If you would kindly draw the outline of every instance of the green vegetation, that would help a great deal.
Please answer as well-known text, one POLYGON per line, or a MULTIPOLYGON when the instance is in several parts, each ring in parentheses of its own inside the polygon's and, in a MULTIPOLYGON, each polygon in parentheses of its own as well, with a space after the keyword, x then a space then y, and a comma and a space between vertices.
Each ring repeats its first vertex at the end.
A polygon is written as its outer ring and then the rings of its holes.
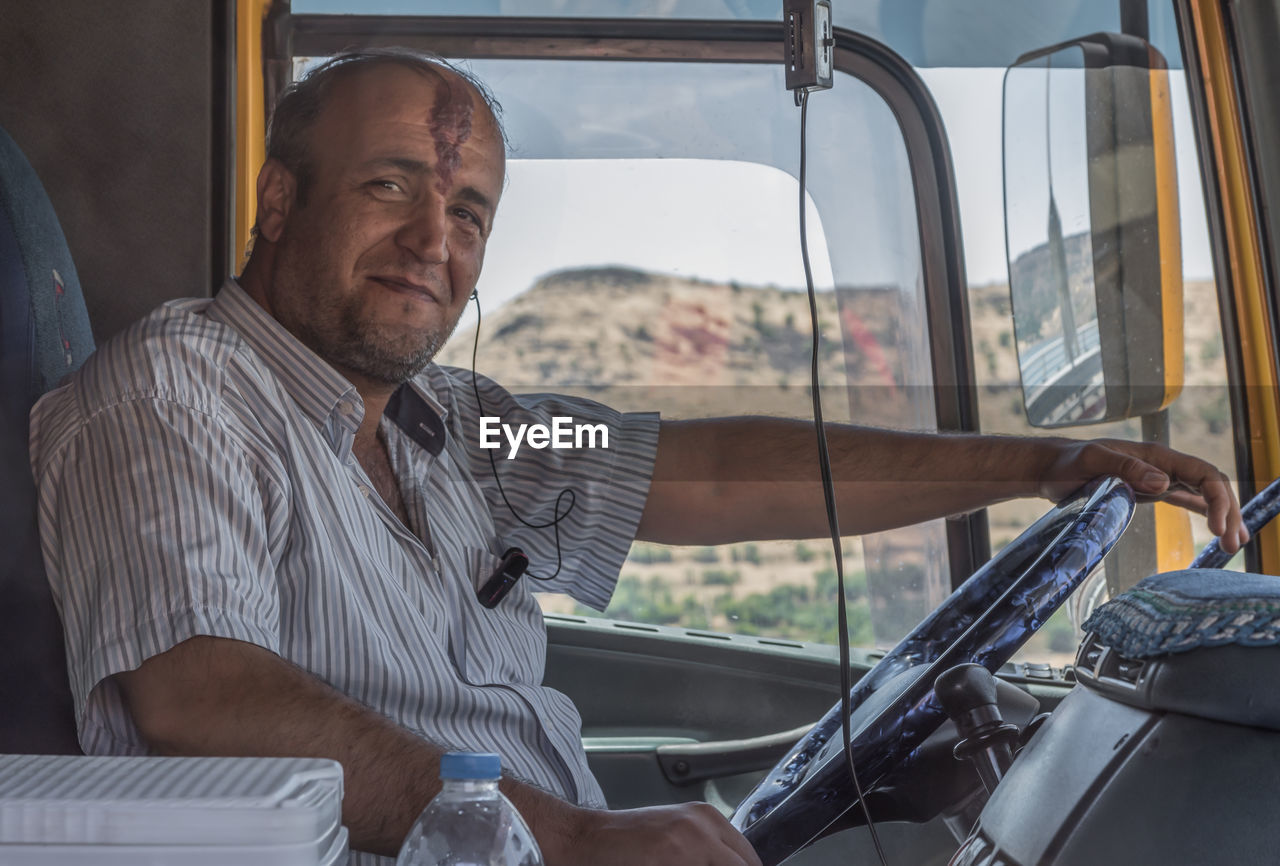
POLYGON ((685 595, 681 605, 681 612, 680 625, 687 628, 696 629, 711 629, 710 615, 706 607, 702 604, 692 595, 685 595))
MULTIPOLYGON (((825 569, 815 573, 813 586, 787 585, 775 587, 766 593, 753 593, 739 598, 723 595, 715 601, 715 610, 729 620, 728 630, 741 634, 762 635, 835 644, 838 639, 835 570, 825 569)), ((859 572, 850 576, 848 612, 850 643, 855 646, 870 646, 874 643, 870 607, 866 600, 866 573, 859 572), (860 594, 855 596, 853 590, 859 586, 860 594)))
POLYGON ((647 565, 661 563, 669 563, 673 561, 673 553, 671 549, 664 546, 643 542, 635 542, 628 553, 627 560, 634 563, 647 565))
POLYGON ((1020 390, 1013 394, 1010 399, 1009 408, 1010 414, 1023 423, 1025 423, 1025 413, 1023 396, 1020 390))
MULTIPOLYGON (((845 589, 846 599, 853 602, 868 598, 868 585, 867 576, 865 571, 846 572, 845 579, 845 589)), ((830 597, 833 601, 837 598, 838 582, 836 570, 832 568, 826 568, 814 572, 814 579, 818 594, 822 597, 830 597)))
POLYGON ((764 319, 765 307, 759 300, 752 303, 753 322, 753 327, 761 336, 767 340, 771 340, 775 337, 776 329, 764 319))
POLYGON ((1044 637, 1048 648, 1051 652, 1060 653, 1074 654, 1078 645, 1078 637, 1072 625, 1065 607, 1055 612, 1046 623, 1039 636, 1044 637))
POLYGON ((988 370, 988 374, 992 379, 997 375, 998 365, 998 359, 995 351, 987 340, 983 339, 979 341, 979 350, 983 356, 986 362, 988 370))
POLYGON ((736 570, 711 569, 702 572, 702 584, 709 586, 735 586, 740 582, 741 578, 740 572, 736 570))
MULTIPOLYGON (((737 570, 707 569, 701 573, 701 587, 724 587, 725 591, 715 596, 690 591, 677 595, 668 582, 658 575, 643 577, 628 573, 622 577, 605 615, 612 618, 695 629, 716 629, 733 633, 829 643, 834 643, 838 640, 836 575, 834 569, 825 568, 814 571, 812 583, 806 585, 788 584, 773 587, 767 591, 735 595, 734 588, 740 585, 741 575, 737 570)), ((858 570, 846 576, 850 640, 854 646, 870 646, 874 644, 866 573, 858 570)), ((585 615, 596 615, 579 607, 578 612, 585 615)))
MULTIPOLYGON (((876 602, 874 613, 877 634, 891 636, 895 639, 907 634, 918 624, 924 612, 913 599, 925 582, 925 569, 918 563, 904 562, 894 565, 888 573, 873 574, 872 579, 877 583, 876 602)), ((847 579, 847 589, 852 599, 854 590, 852 579, 847 579)))
POLYGON ((720 559, 719 550, 715 547, 703 547, 697 549, 692 553, 691 557, 694 562, 705 564, 718 563, 720 559))
POLYGON ((645 580, 632 575, 622 575, 614 595, 605 613, 607 617, 661 625, 671 625, 680 623, 690 605, 697 606, 697 602, 690 594, 677 603, 669 586, 659 577, 653 576, 645 580))
POLYGON ((1217 435, 1225 433, 1230 429, 1231 419, 1230 407, 1228 403, 1227 394, 1223 392, 1216 395, 1213 399, 1206 403, 1202 403, 1198 408, 1198 412, 1208 431, 1212 435, 1217 435))

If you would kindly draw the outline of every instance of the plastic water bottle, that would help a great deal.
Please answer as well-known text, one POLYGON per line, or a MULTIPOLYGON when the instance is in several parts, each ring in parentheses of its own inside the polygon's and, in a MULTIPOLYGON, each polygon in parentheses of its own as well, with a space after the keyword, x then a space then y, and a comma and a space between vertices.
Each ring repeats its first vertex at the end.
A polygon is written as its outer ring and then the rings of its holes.
POLYGON ((495 754, 453 752, 444 756, 439 767, 443 788, 416 820, 397 857, 396 866, 543 866, 543 859, 532 833, 514 806, 498 789, 501 767, 500 757, 495 754))

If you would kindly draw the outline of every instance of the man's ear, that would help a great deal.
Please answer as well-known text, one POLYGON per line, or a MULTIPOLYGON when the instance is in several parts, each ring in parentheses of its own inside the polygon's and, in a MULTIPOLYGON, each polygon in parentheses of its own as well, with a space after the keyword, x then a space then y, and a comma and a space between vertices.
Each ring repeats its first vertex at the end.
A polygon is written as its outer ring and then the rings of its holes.
POLYGON ((259 236, 273 243, 279 240, 288 217, 296 202, 296 177, 282 162, 274 158, 268 158, 259 173, 257 180, 257 225, 259 236))

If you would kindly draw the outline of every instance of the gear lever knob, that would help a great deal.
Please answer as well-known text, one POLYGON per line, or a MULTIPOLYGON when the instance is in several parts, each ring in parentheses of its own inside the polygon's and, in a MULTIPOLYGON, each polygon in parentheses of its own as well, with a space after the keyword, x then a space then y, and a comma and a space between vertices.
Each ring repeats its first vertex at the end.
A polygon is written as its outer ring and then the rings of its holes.
POLYGON ((1013 760, 1012 743, 1016 741, 1019 732, 1016 726, 1004 722, 998 704, 995 678, 985 667, 975 664, 962 664, 943 672, 935 681, 934 692, 939 703, 955 725, 961 738, 954 748, 956 758, 973 762, 988 793, 992 792, 1013 760))

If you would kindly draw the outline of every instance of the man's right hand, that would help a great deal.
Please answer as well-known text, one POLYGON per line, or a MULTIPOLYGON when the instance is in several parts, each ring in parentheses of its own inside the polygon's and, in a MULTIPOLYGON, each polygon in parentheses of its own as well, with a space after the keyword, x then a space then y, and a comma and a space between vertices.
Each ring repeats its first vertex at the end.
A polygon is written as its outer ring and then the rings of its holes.
POLYGON ((614 811, 571 808, 573 814, 557 816, 555 830, 534 818, 535 823, 544 824, 534 829, 548 866, 714 866, 760 866, 761 861, 746 839, 713 807, 704 802, 614 811))

